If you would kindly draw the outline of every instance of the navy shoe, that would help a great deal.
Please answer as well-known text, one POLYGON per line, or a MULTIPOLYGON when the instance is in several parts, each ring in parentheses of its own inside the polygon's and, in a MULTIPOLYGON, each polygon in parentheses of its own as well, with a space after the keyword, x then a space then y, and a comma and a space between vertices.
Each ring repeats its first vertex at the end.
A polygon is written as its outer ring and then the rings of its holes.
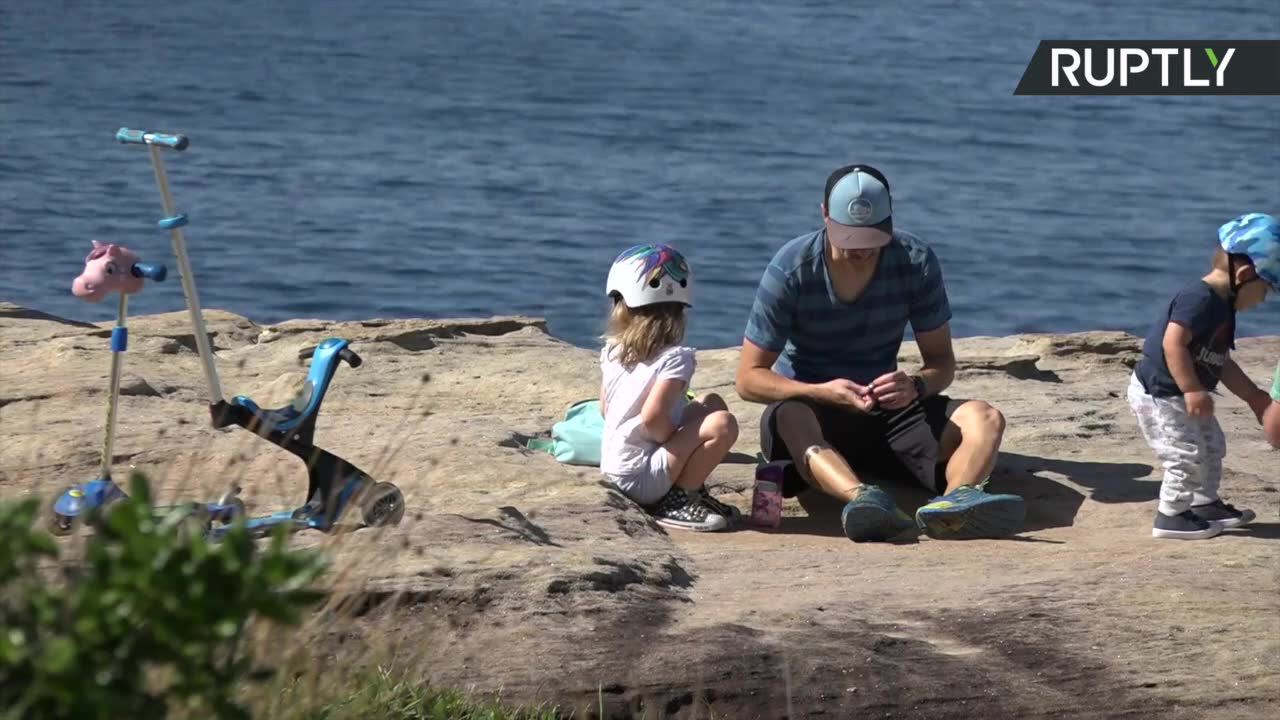
POLYGON ((1191 511, 1196 517, 1206 521, 1219 524, 1223 528, 1233 528, 1243 526, 1256 519, 1256 514, 1250 509, 1239 509, 1219 499, 1212 503, 1198 506, 1192 506, 1191 511))
POLYGON ((846 537, 855 542, 886 541, 911 528, 913 524, 910 518, 897 507, 892 497, 877 487, 864 485, 855 497, 845 505, 841 516, 842 526, 846 537))
POLYGON ((921 507, 916 511, 916 522, 920 529, 931 538, 948 539, 1006 538, 1020 532, 1025 516, 1025 502, 1021 497, 1009 494, 990 494, 977 487, 961 486, 921 507))
POLYGON ((1211 538, 1221 533, 1223 528, 1219 523, 1202 519, 1189 509, 1175 516, 1166 515, 1158 511, 1153 524, 1152 536, 1156 538, 1180 539, 1189 540, 1211 538))

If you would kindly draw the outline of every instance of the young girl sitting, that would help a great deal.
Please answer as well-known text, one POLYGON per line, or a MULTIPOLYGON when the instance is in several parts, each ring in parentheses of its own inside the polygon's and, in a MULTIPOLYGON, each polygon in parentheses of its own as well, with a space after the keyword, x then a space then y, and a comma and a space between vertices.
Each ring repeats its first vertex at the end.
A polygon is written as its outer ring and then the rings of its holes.
POLYGON ((600 404, 605 419, 601 452, 602 476, 655 516, 664 527, 702 531, 724 530, 741 515, 737 509, 713 499, 704 487, 705 480, 731 449, 738 435, 738 425, 721 397, 711 394, 690 402, 686 394, 696 365, 694 349, 680 345, 686 329, 686 308, 691 306, 692 277, 686 260, 676 249, 662 244, 633 246, 618 256, 610 269, 605 290, 614 302, 600 359, 602 377, 600 404))

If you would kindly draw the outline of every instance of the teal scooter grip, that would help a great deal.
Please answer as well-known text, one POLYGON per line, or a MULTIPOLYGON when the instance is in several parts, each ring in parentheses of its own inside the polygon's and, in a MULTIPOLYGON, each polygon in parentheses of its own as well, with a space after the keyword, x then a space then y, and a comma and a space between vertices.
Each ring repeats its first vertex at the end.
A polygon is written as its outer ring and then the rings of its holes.
POLYGON ((184 135, 171 135, 131 129, 122 127, 116 134, 117 141, 126 144, 136 144, 157 145, 171 148, 180 151, 185 150, 189 145, 189 139, 184 135))

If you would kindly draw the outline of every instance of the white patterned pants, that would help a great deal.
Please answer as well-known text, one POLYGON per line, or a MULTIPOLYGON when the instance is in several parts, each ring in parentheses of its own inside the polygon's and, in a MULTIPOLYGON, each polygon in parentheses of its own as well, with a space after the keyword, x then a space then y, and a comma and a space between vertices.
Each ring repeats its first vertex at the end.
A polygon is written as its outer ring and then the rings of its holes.
POLYGON ((1159 498, 1159 511, 1166 515, 1176 515, 1195 505, 1206 504, 1217 500, 1226 448, 1225 437, 1216 417, 1198 418, 1188 415, 1183 397, 1161 398, 1149 396, 1136 376, 1132 374, 1128 389, 1128 401, 1144 438, 1162 464, 1164 472, 1159 498))

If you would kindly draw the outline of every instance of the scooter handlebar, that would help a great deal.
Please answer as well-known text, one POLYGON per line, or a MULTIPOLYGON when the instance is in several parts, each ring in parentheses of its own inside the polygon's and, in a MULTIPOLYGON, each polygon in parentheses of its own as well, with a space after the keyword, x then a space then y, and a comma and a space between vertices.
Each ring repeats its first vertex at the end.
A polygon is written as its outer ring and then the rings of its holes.
POLYGON ((167 269, 165 265, 160 263, 140 262, 134 264, 131 269, 131 273, 133 276, 147 279, 159 282, 164 281, 167 276, 167 269))
POLYGON ((184 135, 170 135, 126 128, 121 127, 116 134, 117 141, 126 144, 140 144, 164 146, 179 151, 185 150, 189 144, 188 138, 184 135))
POLYGON ((341 359, 346 361, 350 367, 357 368, 361 366, 363 360, 356 353, 348 348, 345 348, 340 351, 339 356, 341 359))

